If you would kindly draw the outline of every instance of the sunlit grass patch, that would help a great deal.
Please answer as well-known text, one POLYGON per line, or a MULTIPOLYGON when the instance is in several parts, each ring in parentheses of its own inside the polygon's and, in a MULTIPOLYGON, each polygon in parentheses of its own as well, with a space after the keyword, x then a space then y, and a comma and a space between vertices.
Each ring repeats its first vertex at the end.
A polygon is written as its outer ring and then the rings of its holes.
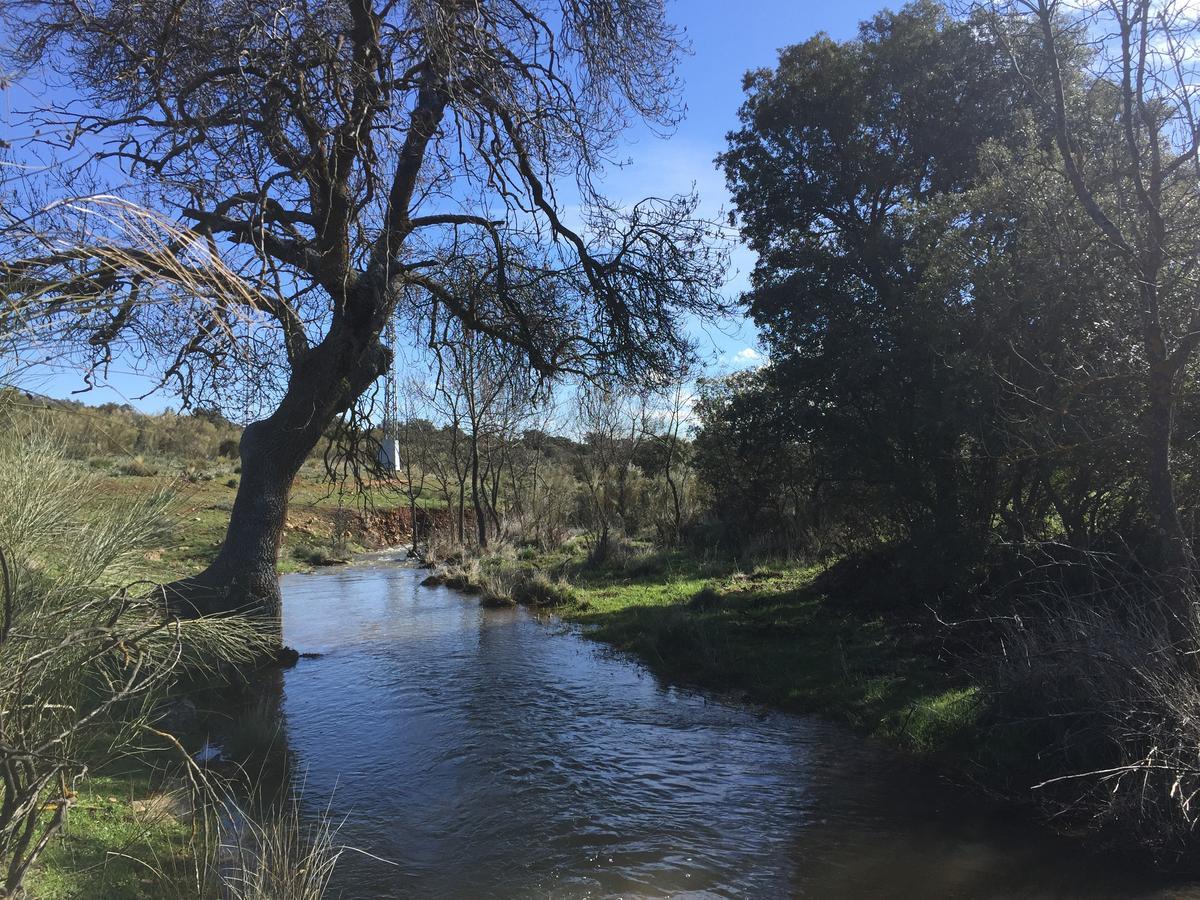
POLYGON ((152 770, 132 763, 125 771, 87 777, 68 816, 67 825, 46 850, 28 879, 29 895, 43 900, 92 897, 119 900, 150 897, 184 897, 195 893, 194 883, 196 874, 190 827, 186 820, 186 805, 165 785, 156 785, 152 770))
POLYGON ((911 699, 902 708, 891 713, 882 721, 880 730, 882 734, 918 751, 936 751, 972 738, 982 709, 980 690, 976 685, 948 688, 911 699))
POLYGON ((563 614, 588 626, 590 636, 636 655, 658 674, 720 691, 732 690, 759 701, 791 709, 829 715, 918 751, 937 751, 969 729, 977 712, 976 692, 909 645, 907 638, 878 614, 857 610, 850 598, 827 598, 813 585, 821 567, 769 563, 747 567, 728 562, 704 562, 678 552, 667 556, 660 569, 631 576, 621 567, 579 570, 572 578, 577 600, 563 614))

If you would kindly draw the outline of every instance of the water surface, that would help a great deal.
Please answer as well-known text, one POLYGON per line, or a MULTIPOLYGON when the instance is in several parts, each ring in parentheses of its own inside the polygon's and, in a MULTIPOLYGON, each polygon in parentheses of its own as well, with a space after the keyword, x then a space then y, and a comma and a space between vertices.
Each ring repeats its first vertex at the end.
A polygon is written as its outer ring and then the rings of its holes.
POLYGON ((523 610, 490 610, 450 589, 421 587, 421 570, 378 564, 283 578, 285 642, 303 652, 323 654, 300 662, 284 679, 282 706, 285 731, 307 814, 345 819, 338 839, 390 861, 391 865, 350 853, 339 864, 335 893, 347 898, 708 897, 1050 898, 1190 896, 1149 886, 1146 876, 1082 854, 1075 846, 981 804, 966 792, 838 727, 810 718, 777 713, 663 685, 644 668, 558 623, 538 621, 523 610))

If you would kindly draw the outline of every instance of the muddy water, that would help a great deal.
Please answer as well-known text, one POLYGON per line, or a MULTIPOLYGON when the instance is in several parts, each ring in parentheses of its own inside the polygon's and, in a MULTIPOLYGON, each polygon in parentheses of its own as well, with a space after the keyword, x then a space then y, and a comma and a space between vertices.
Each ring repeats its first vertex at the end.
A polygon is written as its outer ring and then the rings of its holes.
POLYGON ((318 653, 286 674, 282 702, 285 733, 308 815, 330 812, 342 825, 339 839, 388 861, 348 853, 339 866, 335 888, 345 898, 534 897, 894 897, 1029 898, 1190 896, 1148 884, 1145 876, 1081 854, 1073 846, 983 806, 956 788, 837 727, 813 719, 775 713, 665 686, 639 666, 559 624, 539 622, 522 610, 488 610, 449 589, 421 587, 419 570, 379 564, 284 578, 285 641, 303 652, 318 653))

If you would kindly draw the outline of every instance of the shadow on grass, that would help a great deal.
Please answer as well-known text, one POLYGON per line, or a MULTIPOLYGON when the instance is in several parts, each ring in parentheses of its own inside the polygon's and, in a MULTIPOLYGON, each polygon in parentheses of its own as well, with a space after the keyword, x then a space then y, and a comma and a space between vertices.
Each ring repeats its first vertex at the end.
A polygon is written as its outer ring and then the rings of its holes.
POLYGON ((88 777, 70 813, 66 827, 50 845, 29 877, 29 894, 42 900, 101 897, 107 900, 131 900, 148 897, 184 897, 195 893, 189 830, 178 807, 167 796, 160 793, 159 775, 149 767, 135 764, 110 773, 88 777))

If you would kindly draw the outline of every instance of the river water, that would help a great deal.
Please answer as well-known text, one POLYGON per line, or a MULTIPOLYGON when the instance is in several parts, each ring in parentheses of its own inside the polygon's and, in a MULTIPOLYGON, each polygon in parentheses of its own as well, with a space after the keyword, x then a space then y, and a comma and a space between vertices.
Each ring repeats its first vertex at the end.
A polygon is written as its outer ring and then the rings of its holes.
POLYGON ((350 898, 694 897, 1062 898, 1192 896, 1147 884, 1146 876, 1082 854, 1076 847, 995 809, 869 741, 820 720, 772 712, 664 685, 634 661, 613 653, 560 623, 539 621, 523 610, 491 610, 447 588, 420 586, 423 571, 379 562, 283 579, 285 642, 318 658, 305 658, 283 678, 282 723, 305 816, 330 815, 342 824, 338 840, 387 861, 348 852, 338 866, 334 895, 350 898))

